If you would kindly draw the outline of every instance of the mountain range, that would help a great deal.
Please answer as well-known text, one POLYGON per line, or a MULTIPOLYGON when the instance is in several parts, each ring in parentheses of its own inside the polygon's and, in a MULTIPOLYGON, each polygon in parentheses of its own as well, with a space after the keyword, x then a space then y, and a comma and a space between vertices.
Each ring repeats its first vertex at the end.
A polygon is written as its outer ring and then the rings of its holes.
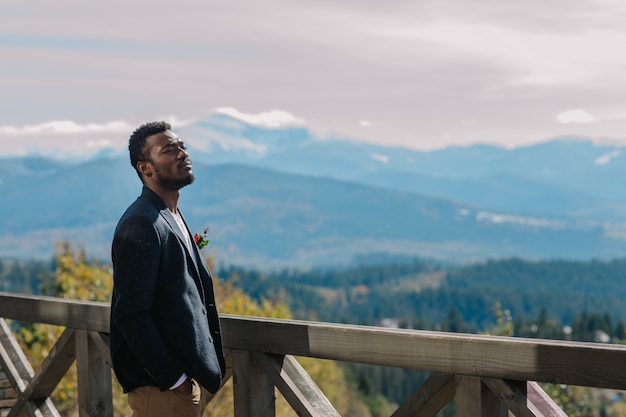
MULTIPOLYGON (((304 126, 271 128, 251 124, 225 114, 215 113, 202 120, 176 130, 188 145, 197 181, 182 191, 180 205, 192 230, 199 231, 209 226, 211 243, 205 252, 214 256, 216 261, 265 268, 349 263, 355 257, 371 254, 408 255, 458 262, 515 256, 533 259, 559 258, 572 259, 614 258, 626 256, 626 196, 622 182, 626 175, 626 160, 621 147, 607 144, 599 145, 585 138, 563 138, 511 149, 486 144, 427 151, 379 145, 336 136, 320 137, 304 126)), ((140 192, 140 181, 129 163, 125 150, 108 149, 85 160, 59 159, 51 155, 7 157, 0 160, 0 257, 40 258, 52 255, 55 241, 72 240, 83 246, 90 255, 108 259, 113 228, 124 210, 140 192)))

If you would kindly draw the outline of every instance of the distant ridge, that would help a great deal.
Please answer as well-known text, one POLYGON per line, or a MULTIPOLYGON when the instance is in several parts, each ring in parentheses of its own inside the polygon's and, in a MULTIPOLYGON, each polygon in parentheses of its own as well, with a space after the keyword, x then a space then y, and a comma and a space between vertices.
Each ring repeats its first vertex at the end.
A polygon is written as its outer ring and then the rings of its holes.
MULTIPOLYGON (((618 145, 595 145, 589 140, 560 138, 553 141, 512 149, 486 145, 454 147, 429 152, 370 144, 341 138, 319 138, 305 127, 267 128, 249 124, 225 114, 214 114, 178 131, 190 147, 197 181, 183 192, 181 205, 193 229, 211 228, 211 252, 217 260, 270 268, 288 265, 308 266, 349 262, 354 256, 381 253, 423 256, 459 262, 505 256, 586 259, 626 256, 626 159, 618 145)), ((82 243, 91 254, 107 259, 113 228, 122 212, 139 193, 141 187, 124 151, 105 150, 84 160, 64 160, 36 157, 3 158, 0 167, 0 190, 4 196, 0 211, 0 256, 43 257, 51 255, 54 242, 66 238, 82 243)))

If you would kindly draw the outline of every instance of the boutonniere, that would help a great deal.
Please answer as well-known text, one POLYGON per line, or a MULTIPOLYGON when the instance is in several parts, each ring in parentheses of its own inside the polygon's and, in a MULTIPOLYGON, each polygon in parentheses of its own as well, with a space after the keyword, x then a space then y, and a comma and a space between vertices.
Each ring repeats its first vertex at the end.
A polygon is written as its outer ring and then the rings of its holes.
POLYGON ((200 249, 201 249, 206 246, 211 242, 208 238, 207 240, 207 235, 209 231, 209 227, 205 228, 203 232, 199 234, 197 232, 194 236, 195 243, 196 243, 199 248, 200 249))

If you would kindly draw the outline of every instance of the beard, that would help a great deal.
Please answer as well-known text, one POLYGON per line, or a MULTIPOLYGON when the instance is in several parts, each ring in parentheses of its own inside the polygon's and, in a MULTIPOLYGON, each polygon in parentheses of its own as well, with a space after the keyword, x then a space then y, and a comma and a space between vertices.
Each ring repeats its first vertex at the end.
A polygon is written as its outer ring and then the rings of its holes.
POLYGON ((156 177, 158 181, 162 186, 171 190, 177 191, 186 186, 194 182, 195 178, 194 174, 191 172, 187 175, 183 177, 179 178, 168 177, 163 175, 159 169, 155 169, 156 177))

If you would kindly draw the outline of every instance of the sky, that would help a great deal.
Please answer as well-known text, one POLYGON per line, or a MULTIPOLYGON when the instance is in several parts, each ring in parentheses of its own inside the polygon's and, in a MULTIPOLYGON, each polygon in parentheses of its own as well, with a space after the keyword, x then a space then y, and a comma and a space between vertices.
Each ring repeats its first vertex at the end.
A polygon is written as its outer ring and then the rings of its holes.
POLYGON ((47 148, 96 149, 107 146, 124 146, 133 128, 146 121, 166 118, 176 127, 205 117, 218 109, 271 126, 293 123, 304 124, 322 135, 339 135, 365 141, 423 149, 483 143, 514 147, 565 136, 587 137, 597 141, 626 144, 626 2, 619 0, 536 0, 514 1, 480 0, 331 0, 180 0, 173 2, 154 0, 87 2, 80 0, 30 0, 26 2, 4 2, 0 7, 0 155, 47 148))

